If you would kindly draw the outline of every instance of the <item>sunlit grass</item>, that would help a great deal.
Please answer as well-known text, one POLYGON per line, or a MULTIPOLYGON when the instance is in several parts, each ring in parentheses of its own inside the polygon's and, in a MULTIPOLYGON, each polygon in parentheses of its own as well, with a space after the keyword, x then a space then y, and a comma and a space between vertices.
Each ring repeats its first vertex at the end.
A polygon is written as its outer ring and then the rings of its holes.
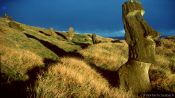
POLYGON ((90 62, 95 64, 97 66, 101 67, 105 69, 112 70, 116 70, 127 61, 127 57, 128 53, 127 48, 127 44, 125 43, 101 43, 99 44, 93 45, 87 48, 88 49, 81 50, 79 51, 85 58, 86 59, 90 62))
POLYGON ((11 75, 15 75, 20 76, 20 78, 28 79, 27 78, 29 77, 25 74, 27 74, 27 71, 37 66, 43 66, 44 62, 43 64, 43 59, 39 56, 38 56, 35 54, 27 50, 19 49, 14 49, 10 48, 0 45, 1 49, 0 47, 1 59, 1 72, 4 73, 11 75))
POLYGON ((81 98, 88 97, 98 97, 102 96, 104 97, 108 97, 113 98, 111 97, 123 98, 127 97, 129 94, 128 92, 128 94, 120 90, 110 88, 108 82, 98 73, 87 64, 83 61, 78 59, 72 58, 62 58, 60 63, 57 64, 52 67, 50 67, 48 73, 44 74, 46 75, 42 77, 40 77, 38 84, 39 82, 39 85, 37 89, 38 92, 36 93, 42 97, 77 97, 81 98))
MULTIPOLYGON (((97 36, 97 39, 103 43, 93 44, 90 34, 85 34, 81 35, 77 34, 72 39, 76 42, 67 41, 66 39, 62 40, 61 37, 52 32, 53 30, 50 31, 47 29, 36 27, 29 26, 22 24, 20 24, 24 31, 17 30, 14 28, 10 28, 8 24, 9 20, 4 19, 0 19, 0 42, 1 69, 1 73, 4 73, 15 80, 27 80, 28 78, 27 71, 35 67, 41 66, 42 68, 46 67, 43 61, 45 59, 57 60, 59 62, 52 64, 47 64, 49 67, 48 71, 42 71, 45 73, 38 75, 39 79, 35 81, 38 85, 34 87, 37 91, 37 96, 43 98, 64 97, 62 98, 77 97, 84 98, 88 97, 93 98, 101 97, 110 98, 127 98, 134 97, 129 93, 125 92, 121 90, 116 87, 111 87, 106 78, 104 78, 102 74, 95 70, 93 66, 96 66, 103 69, 110 71, 117 71, 121 66, 127 62, 128 56, 128 47, 125 41, 122 41, 122 43, 111 43, 112 38, 105 38, 97 36), (83 58, 79 59, 71 57, 60 57, 57 55, 50 49, 41 43, 39 40, 45 41, 67 52, 78 52, 83 58), (74 42, 91 43, 90 45, 83 50, 79 45, 74 42), (25 34, 28 34, 37 38, 37 39, 27 37, 25 34), (48 34, 48 36, 39 32, 41 30, 48 34)), ((156 48, 156 58, 155 63, 151 66, 149 71, 152 87, 156 87, 158 89, 175 92, 175 45, 174 41, 167 39, 162 39, 162 45, 156 48)))
POLYGON ((162 44, 161 46, 156 48, 156 56, 155 60, 156 59, 155 63, 151 66, 150 71, 150 77, 152 81, 151 80, 152 86, 152 87, 156 88, 160 90, 166 90, 171 92, 175 92, 175 81, 174 83, 175 78, 174 75, 175 75, 174 71, 175 65, 175 52, 174 54, 173 49, 175 49, 175 42, 172 41, 167 39, 162 39, 162 44))

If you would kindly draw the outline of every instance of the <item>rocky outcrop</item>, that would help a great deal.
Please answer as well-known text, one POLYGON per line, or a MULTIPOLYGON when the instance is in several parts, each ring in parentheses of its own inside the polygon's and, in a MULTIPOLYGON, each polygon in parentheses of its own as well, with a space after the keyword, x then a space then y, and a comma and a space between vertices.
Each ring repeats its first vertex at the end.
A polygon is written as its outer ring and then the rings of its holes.
POLYGON ((141 4, 136 2, 132 2, 128 1, 129 2, 125 2, 122 7, 123 13, 123 20, 125 31, 125 39, 129 47, 129 58, 127 63, 121 67, 119 71, 120 81, 120 86, 122 89, 129 90, 133 91, 133 93, 140 93, 148 91, 150 88, 150 84, 148 72, 150 65, 154 62, 155 52, 155 41, 153 41, 159 37, 159 33, 158 33, 154 30, 144 21, 143 16, 145 12, 141 4))

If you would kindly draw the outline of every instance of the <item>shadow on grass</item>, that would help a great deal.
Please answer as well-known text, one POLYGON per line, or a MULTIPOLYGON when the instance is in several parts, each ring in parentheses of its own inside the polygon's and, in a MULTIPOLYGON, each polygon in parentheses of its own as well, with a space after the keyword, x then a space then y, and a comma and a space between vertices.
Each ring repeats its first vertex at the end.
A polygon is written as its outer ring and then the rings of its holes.
POLYGON ((83 43, 73 42, 74 43, 77 45, 78 45, 83 49, 84 49, 88 48, 91 44, 87 43, 83 43))
MULTIPOLYGON (((46 41, 39 39, 34 36, 28 34, 24 34, 29 38, 32 38, 39 41, 41 43, 46 47, 52 51, 59 56, 62 57, 66 56, 70 57, 74 57, 82 59, 84 58, 83 56, 75 51, 71 52, 67 52, 57 46, 50 43, 46 41)), ((92 66, 90 67, 92 67, 98 72, 108 81, 110 85, 114 87, 118 87, 119 82, 118 79, 119 81, 119 76, 117 71, 112 71, 106 70, 102 68, 96 66, 95 64, 90 63, 88 64, 92 66)))
POLYGON ((61 57, 65 57, 66 56, 71 57, 82 58, 84 57, 80 54, 76 52, 76 50, 71 52, 67 52, 63 49, 62 49, 55 45, 47 41, 42 40, 34 36, 28 34, 24 34, 29 38, 32 38, 38 41, 53 52, 57 55, 61 57))
POLYGON ((19 81, 10 81, 10 83, 7 82, 9 82, 9 78, 6 74, 2 73, 1 72, 0 79, 0 83, 1 81, 0 88, 0 97, 3 98, 26 98, 27 96, 26 86, 25 81, 17 80, 19 81))
MULTIPOLYGON (((32 38, 39 41, 41 43, 46 47, 52 51, 56 54, 61 57, 66 56, 70 57, 74 57, 82 59, 84 58, 83 56, 75 51, 71 52, 67 52, 57 46, 50 43, 46 41, 39 39, 34 36, 28 34, 24 34, 29 38, 32 38)), ((106 70, 96 66, 95 64, 89 63, 91 66, 92 67, 98 72, 101 73, 102 76, 107 80, 108 80, 108 82, 112 85, 110 86, 117 87, 119 83, 118 79, 119 80, 118 72, 116 71, 112 71, 106 70)))
POLYGON ((47 36, 52 36, 48 34, 43 31, 38 31, 41 33, 47 36))
POLYGON ((25 73, 29 76, 29 79, 25 81, 21 80, 14 80, 12 77, 10 80, 9 76, 4 73, 1 73, 0 76, 0 98, 34 98, 38 97, 36 93, 36 90, 35 89, 37 85, 38 75, 41 75, 48 71, 48 68, 57 62, 59 61, 54 61, 50 59, 44 59, 45 66, 43 67, 35 67, 27 71, 29 72, 25 73))
POLYGON ((118 71, 112 71, 108 70, 98 67, 94 64, 93 63, 89 63, 89 65, 93 68, 105 78, 112 87, 119 87, 119 76, 118 71))
POLYGON ((59 32, 54 32, 59 36, 60 36, 66 40, 68 40, 66 36, 59 32))
MULTIPOLYGON (((4 98, 2 97, 9 98, 29 98, 27 97, 33 98, 38 97, 36 93, 36 89, 35 89, 37 86, 38 75, 41 75, 47 72, 49 67, 59 61, 54 61, 50 59, 44 59, 44 62, 45 66, 43 67, 35 67, 27 71, 29 72, 25 73, 29 76, 29 79, 24 81, 25 80, 14 80, 13 77, 9 80, 9 76, 7 74, 3 73, 0 74, 0 98, 4 98)), ((75 51, 71 52, 67 52, 64 50, 48 42, 37 38, 37 37, 28 34, 24 34, 29 38, 32 38, 39 41, 41 43, 46 47, 56 54, 61 57, 66 56, 71 57, 82 58, 84 57, 75 51)))

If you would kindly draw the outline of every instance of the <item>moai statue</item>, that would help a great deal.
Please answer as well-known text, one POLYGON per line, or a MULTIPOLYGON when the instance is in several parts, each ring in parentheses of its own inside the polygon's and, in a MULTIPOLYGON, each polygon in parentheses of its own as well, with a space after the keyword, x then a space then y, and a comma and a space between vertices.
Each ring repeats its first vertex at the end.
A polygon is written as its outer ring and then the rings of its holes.
POLYGON ((123 18, 124 28, 126 33, 125 34, 125 39, 129 47, 129 57, 128 62, 119 69, 120 87, 121 88, 125 90, 130 90, 134 93, 136 94, 146 92, 150 90, 151 89, 148 71, 150 66, 154 61, 155 53, 155 44, 154 39, 158 38, 159 37, 159 33, 158 33, 154 30, 147 24, 143 18, 144 12, 144 10, 141 4, 136 2, 133 2, 137 0, 129 0, 129 2, 125 2, 122 6, 123 18))
POLYGON ((3 18, 5 18, 11 21, 13 21, 12 17, 10 16, 6 13, 4 13, 3 18))
POLYGON ((92 34, 92 38, 93 44, 96 44, 97 42, 96 34, 94 34, 96 33, 92 34))
POLYGON ((133 2, 135 0, 128 0, 129 2, 133 2))
POLYGON ((73 38, 75 34, 74 28, 73 27, 69 27, 69 29, 67 33, 67 39, 71 41, 73 38))
POLYGON ((139 2, 141 0, 127 0, 130 2, 139 2))

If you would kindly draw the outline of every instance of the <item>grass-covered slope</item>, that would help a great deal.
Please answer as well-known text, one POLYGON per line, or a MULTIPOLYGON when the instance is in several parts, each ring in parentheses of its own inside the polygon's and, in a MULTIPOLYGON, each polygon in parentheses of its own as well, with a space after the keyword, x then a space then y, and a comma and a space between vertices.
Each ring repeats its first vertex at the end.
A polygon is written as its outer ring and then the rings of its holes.
MULTIPOLYGON (((8 97, 44 97, 48 98, 59 97, 98 97, 103 96, 107 97, 111 97, 130 96, 125 92, 117 89, 110 86, 110 84, 106 78, 94 68, 97 65, 90 65, 91 61, 88 55, 84 55, 84 53, 91 54, 86 51, 92 47, 95 53, 96 49, 94 48, 99 46, 93 45, 92 44, 91 34, 85 34, 81 35, 76 33, 72 40, 73 41, 67 40, 67 33, 63 32, 54 32, 49 29, 34 27, 23 24, 4 18, 0 18, 0 47, 1 66, 0 64, 1 72, 1 90, 2 90, 0 95, 8 97)), ((102 51, 106 51, 112 59, 112 55, 109 53, 116 50, 115 48, 109 49, 105 48, 108 44, 103 43, 101 49, 102 51)), ((99 40, 104 40, 104 42, 110 42, 111 39, 97 36, 99 40)), ((105 63, 99 65, 103 69, 104 65, 111 61, 110 60, 105 63)), ((117 44, 110 44, 110 47, 116 47, 119 45, 117 44)), ((93 56, 92 58, 97 59, 95 60, 101 59, 102 61, 103 58, 93 56)))
MULTIPOLYGON (((130 94, 130 91, 128 92, 123 91, 118 88, 118 75, 117 71, 123 64, 127 62, 128 56, 128 49, 127 45, 125 41, 119 41, 115 42, 113 39, 97 36, 98 44, 93 44, 92 38, 92 34, 75 34, 71 40, 67 40, 69 35, 65 32, 54 31, 53 29, 48 29, 30 26, 13 21, 6 18, 0 18, 0 67, 1 71, 0 78, 1 79, 0 96, 13 97, 19 97, 56 98, 56 97, 61 98, 77 97, 84 98, 88 97, 93 98, 101 97, 110 98, 114 98, 137 97, 130 94)), ((175 92, 175 43, 173 38, 169 39, 161 39, 162 45, 156 48, 157 53, 156 56, 156 62, 151 67, 149 72, 151 81, 152 87, 157 90, 169 92, 175 92)))

